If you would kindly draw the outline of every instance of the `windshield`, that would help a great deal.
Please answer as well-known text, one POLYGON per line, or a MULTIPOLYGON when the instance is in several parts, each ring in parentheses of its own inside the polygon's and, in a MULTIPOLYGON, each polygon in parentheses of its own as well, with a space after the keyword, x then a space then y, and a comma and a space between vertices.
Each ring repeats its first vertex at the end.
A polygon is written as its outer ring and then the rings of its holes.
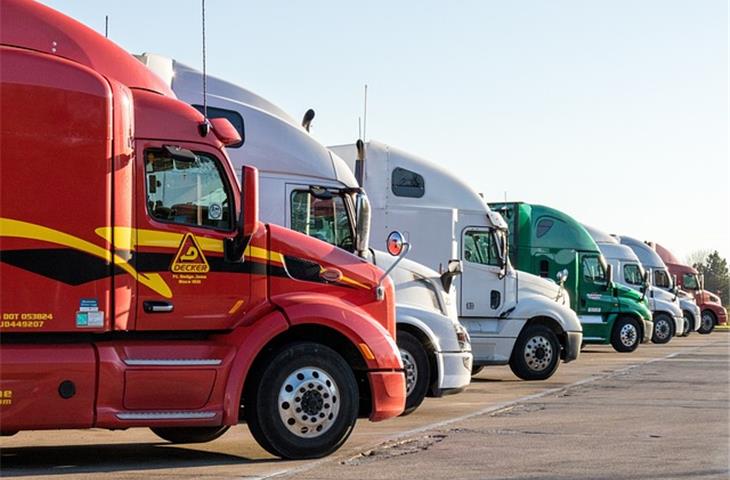
POLYGON ((685 289, 690 290, 699 290, 699 283, 697 277, 697 275, 693 274, 688 274, 684 273, 683 276, 683 285, 685 289))
POLYGON ((328 198, 317 198, 311 192, 304 190, 297 190, 292 193, 291 202, 291 229, 305 234, 339 247, 348 251, 353 251, 354 245, 353 224, 350 211, 347 207, 343 194, 333 194, 328 198))

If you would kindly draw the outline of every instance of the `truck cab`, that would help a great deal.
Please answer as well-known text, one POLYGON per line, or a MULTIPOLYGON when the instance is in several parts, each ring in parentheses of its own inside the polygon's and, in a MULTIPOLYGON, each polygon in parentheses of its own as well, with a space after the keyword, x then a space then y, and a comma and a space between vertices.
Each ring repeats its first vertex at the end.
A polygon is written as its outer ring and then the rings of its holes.
MULTIPOLYGON (((306 129, 280 108, 262 97, 236 84, 214 76, 208 76, 208 116, 227 118, 237 125, 246 141, 227 147, 233 164, 255 166, 259 171, 262 193, 260 206, 262 219, 298 231, 360 256, 387 270, 393 267, 390 275, 396 287, 396 338, 405 366, 407 385, 406 414, 414 411, 426 397, 459 392, 469 384, 471 376, 471 348, 467 332, 459 323, 453 304, 455 286, 447 288, 438 273, 415 262, 405 260, 396 264, 391 256, 381 250, 369 248, 370 232, 370 204, 366 193, 342 159, 319 143, 306 129)), ((178 97, 202 111, 202 72, 167 57, 146 53, 136 57, 156 72, 173 90, 178 97)), ((378 232, 374 244, 384 247, 388 232, 378 232)))
POLYGON ((622 244, 627 246, 632 249, 639 259, 644 267, 649 273, 651 284, 666 298, 677 298, 680 303, 680 307, 683 311, 683 322, 682 327, 676 328, 677 334, 689 333, 691 323, 693 331, 701 327, 701 316, 698 307, 694 301, 686 296, 682 296, 675 277, 670 272, 666 265, 658 254, 648 244, 632 237, 615 235, 615 238, 622 244))
POLYGON ((595 228, 583 225, 598 245, 607 262, 612 266, 615 282, 638 291, 649 300, 649 307, 652 311, 654 328, 652 335, 652 342, 661 344, 669 342, 674 335, 683 335, 685 328, 689 328, 685 321, 679 299, 677 294, 660 289, 651 284, 651 271, 645 269, 641 262, 632 249, 625 245, 621 245, 617 239, 606 233, 595 228))
POLYGON ((329 147, 342 158, 353 172, 362 171, 363 183, 372 203, 372 231, 376 238, 394 229, 400 230, 414 244, 408 257, 442 273, 448 272, 451 265, 460 262, 463 270, 457 281, 457 307, 459 319, 469 332, 472 342, 475 373, 488 365, 509 365, 514 373, 522 379, 539 380, 549 378, 556 370, 561 359, 567 362, 577 358, 582 337, 580 322, 569 307, 567 295, 557 284, 514 270, 507 256, 507 226, 499 214, 490 210, 484 201, 469 185, 442 166, 404 151, 376 141, 368 141, 361 150, 354 144, 329 147))
POLYGON ((723 307, 720 297, 704 289, 704 278, 694 267, 687 265, 680 261, 666 248, 656 242, 646 242, 649 246, 653 248, 664 262, 681 290, 679 294, 686 293, 682 300, 689 302, 694 299, 699 316, 699 326, 695 328, 701 334, 711 333, 716 325, 727 325, 728 321, 727 310, 723 307))
POLYGON ((585 343, 610 344, 619 352, 632 352, 641 342, 650 340, 653 329, 652 319, 647 300, 639 293, 613 281, 612 271, 596 243, 590 235, 575 219, 560 211, 550 207, 520 202, 489 203, 492 208, 504 216, 510 228, 510 256, 516 268, 563 284, 570 294, 571 307, 578 315, 582 324, 585 343))
POLYGON ((164 439, 178 443, 214 440, 240 421, 246 422, 255 439, 270 453, 285 458, 312 458, 332 453, 345 442, 360 415, 375 422, 401 414, 406 401, 403 367, 395 341, 395 289, 380 269, 358 257, 308 236, 258 221, 258 174, 255 168, 243 167, 239 182, 224 148, 242 140, 228 120, 207 118, 174 96, 168 86, 125 51, 85 26, 39 3, 4 0, 0 29, 2 115, 0 233, 0 326, 2 349, 0 388, 11 401, 0 404, 0 432, 6 436, 21 430, 148 427, 164 439))

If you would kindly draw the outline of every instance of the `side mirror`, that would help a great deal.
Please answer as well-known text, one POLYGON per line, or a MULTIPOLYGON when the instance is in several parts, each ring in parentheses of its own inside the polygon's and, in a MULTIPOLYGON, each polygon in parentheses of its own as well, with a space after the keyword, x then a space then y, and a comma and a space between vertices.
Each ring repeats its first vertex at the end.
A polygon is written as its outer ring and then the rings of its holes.
POLYGON ((400 256, 406 245, 408 245, 403 236, 399 231, 392 231, 388 236, 386 242, 386 248, 388 252, 393 256, 400 256))
POLYGON ((384 273, 378 281, 376 289, 376 297, 378 301, 382 300, 384 297, 384 290, 382 286, 382 282, 388 275, 402 260, 407 254, 411 246, 405 239, 401 233, 397 231, 393 231, 388 236, 386 242, 386 250, 392 255, 398 257, 384 273))
POLYGON ((463 272, 463 265, 461 260, 457 259, 453 259, 448 262, 447 270, 441 274, 440 278, 443 286, 447 293, 450 289, 452 284, 455 277, 463 272))
POLYGON ((358 193, 356 197, 356 232, 355 247, 359 256, 364 256, 369 249, 369 235, 371 223, 371 212, 369 200, 365 193, 358 193))
POLYGON ((250 239, 257 231, 259 224, 258 170, 254 167, 248 166, 242 166, 240 201, 240 214, 236 226, 236 236, 225 240, 224 243, 224 256, 226 261, 231 262, 242 262, 245 249, 248 244, 250 239))

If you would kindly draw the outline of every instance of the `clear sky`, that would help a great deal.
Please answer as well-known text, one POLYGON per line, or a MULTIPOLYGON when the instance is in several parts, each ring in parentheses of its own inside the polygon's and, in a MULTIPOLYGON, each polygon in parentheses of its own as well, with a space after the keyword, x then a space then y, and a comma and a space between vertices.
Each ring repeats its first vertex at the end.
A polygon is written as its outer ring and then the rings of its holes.
MULTIPOLYGON (((317 111, 312 133, 324 144, 352 142, 357 138, 364 83, 368 83, 368 136, 440 162, 466 178, 490 200, 522 200, 554 206, 589 224, 607 231, 661 242, 681 257, 696 249, 716 249, 730 258, 730 164, 728 146, 728 4, 726 0, 594 0, 349 2, 343 1, 239 1, 207 0, 208 71, 258 92, 298 118, 310 107, 317 111)), ((110 15, 110 38, 134 54, 146 51, 167 55, 192 66, 201 67, 200 0, 110 1, 46 0, 47 4, 104 33, 104 15, 110 15)))

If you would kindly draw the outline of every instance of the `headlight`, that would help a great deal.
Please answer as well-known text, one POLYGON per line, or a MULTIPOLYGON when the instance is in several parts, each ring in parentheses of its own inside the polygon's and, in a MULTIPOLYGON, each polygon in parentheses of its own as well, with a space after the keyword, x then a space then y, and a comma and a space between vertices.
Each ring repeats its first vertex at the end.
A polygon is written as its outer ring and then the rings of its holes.
POLYGON ((470 339, 469 335, 466 329, 460 324, 454 324, 455 331, 460 350, 463 351, 471 350, 470 339))

